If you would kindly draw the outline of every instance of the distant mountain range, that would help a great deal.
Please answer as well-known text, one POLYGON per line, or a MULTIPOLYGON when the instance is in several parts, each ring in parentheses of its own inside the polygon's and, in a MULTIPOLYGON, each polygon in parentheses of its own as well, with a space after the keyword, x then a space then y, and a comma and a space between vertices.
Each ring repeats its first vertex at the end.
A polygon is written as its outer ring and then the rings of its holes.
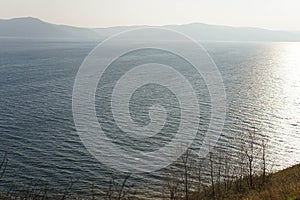
MULTIPOLYGON (((0 37, 13 37, 34 38, 38 38, 85 39, 101 40, 107 37, 117 33, 135 28, 150 27, 148 26, 128 26, 120 27, 98 28, 81 28, 63 25, 59 25, 48 23, 36 18, 27 17, 25 18, 17 18, 5 20, 0 20, 0 37)), ((300 41, 300 32, 276 31, 258 28, 222 26, 218 25, 211 25, 200 23, 195 23, 191 24, 179 25, 155 26, 160 27, 167 28, 184 33, 197 40, 210 41, 300 41)))

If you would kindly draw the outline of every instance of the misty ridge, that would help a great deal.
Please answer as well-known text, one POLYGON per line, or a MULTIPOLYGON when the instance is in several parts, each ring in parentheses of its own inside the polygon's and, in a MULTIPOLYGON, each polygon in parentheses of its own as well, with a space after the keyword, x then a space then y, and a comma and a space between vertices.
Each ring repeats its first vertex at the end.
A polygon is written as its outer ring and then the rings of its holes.
POLYGON ((121 32, 136 28, 155 27, 167 28, 173 30, 178 31, 191 37, 196 40, 207 41, 268 41, 295 42, 300 41, 300 32, 278 31, 264 29, 260 28, 242 27, 236 27, 216 25, 212 25, 200 23, 196 23, 180 25, 152 26, 122 26, 103 28, 82 28, 64 25, 59 25, 45 22, 39 19, 30 17, 26 17, 24 18, 0 19, 0 37, 25 38, 71 39, 90 40, 102 40, 108 37, 121 32))

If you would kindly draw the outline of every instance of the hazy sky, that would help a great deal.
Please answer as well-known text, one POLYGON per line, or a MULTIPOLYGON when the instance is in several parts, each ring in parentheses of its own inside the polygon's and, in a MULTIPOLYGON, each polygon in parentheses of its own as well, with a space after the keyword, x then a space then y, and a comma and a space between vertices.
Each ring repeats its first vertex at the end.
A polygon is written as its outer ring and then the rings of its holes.
POLYGON ((49 22, 85 27, 104 27, 120 25, 152 25, 181 24, 197 22, 238 26, 244 26, 261 27, 270 29, 291 30, 300 30, 300 0, 0 0, 0 18, 10 18, 28 16, 36 17, 49 22))

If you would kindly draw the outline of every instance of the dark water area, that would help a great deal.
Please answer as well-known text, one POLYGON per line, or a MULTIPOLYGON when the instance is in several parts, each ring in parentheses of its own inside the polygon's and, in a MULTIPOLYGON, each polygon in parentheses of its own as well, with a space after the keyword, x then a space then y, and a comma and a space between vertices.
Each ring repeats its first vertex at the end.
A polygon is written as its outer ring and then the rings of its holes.
MULTIPOLYGON (((12 186, 17 188, 26 185, 47 185, 58 190, 69 186, 70 182, 74 182, 74 191, 80 194, 88 193, 93 184, 101 191, 108 181, 113 171, 98 161, 86 150, 77 133, 74 123, 72 111, 72 93, 76 74, 83 60, 97 44, 96 42, 50 41, 1 38, 0 43, 0 150, 7 152, 9 160, 6 172, 0 183, 0 187, 7 188, 12 186)), ((274 171, 300 162, 300 43, 264 43, 204 42, 204 46, 217 65, 223 78, 227 96, 227 114, 222 135, 219 139, 219 145, 235 149, 234 137, 248 127, 255 126, 260 134, 269 139, 270 153, 270 158, 274 163, 274 171)), ((176 131, 176 124, 180 119, 176 118, 177 107, 176 98, 162 88, 155 90, 151 86, 141 89, 140 94, 132 97, 136 103, 132 113, 145 112, 132 117, 138 118, 143 125, 148 123, 146 104, 150 106, 155 100, 171 108, 173 114, 166 125, 165 133, 176 131)), ((193 74, 188 72, 188 66, 182 61, 167 53, 163 53, 153 50, 146 50, 124 56, 119 63, 114 63, 114 69, 125 70, 127 66, 154 60, 177 68, 190 76, 190 81, 194 80, 193 74)), ((114 139, 123 138, 119 144, 132 144, 121 136, 110 115, 106 113, 106 107, 99 94, 104 92, 117 77, 112 71, 109 78, 98 88, 97 105, 97 113, 109 135, 114 139)), ((198 96, 201 101, 201 125, 199 129, 199 134, 193 144, 196 148, 201 138, 201 134, 206 131, 209 118, 209 98, 205 83, 200 81, 196 83, 199 89, 198 96)), ((160 181, 160 171, 152 174, 140 174, 133 177, 133 182, 140 187, 155 191, 160 181)), ((158 148, 162 145, 160 140, 153 139, 147 142, 158 148)), ((136 148, 144 147, 142 142, 136 148)))

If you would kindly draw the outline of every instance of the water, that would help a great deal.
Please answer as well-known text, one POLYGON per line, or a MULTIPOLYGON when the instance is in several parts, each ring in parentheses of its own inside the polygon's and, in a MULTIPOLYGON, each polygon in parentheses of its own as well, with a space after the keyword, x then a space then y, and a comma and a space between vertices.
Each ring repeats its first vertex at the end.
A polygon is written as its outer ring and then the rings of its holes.
MULTIPOLYGON (((67 186, 74 181, 74 191, 80 193, 89 193, 92 183, 101 190, 110 178, 112 170, 95 160, 80 141, 74 125, 72 113, 72 91, 76 74, 82 61, 97 44, 93 42, 47 41, 16 39, 0 39, 0 149, 8 152, 9 161, 5 175, 0 182, 1 186, 6 188, 12 186, 17 188, 26 185, 42 185, 46 184, 58 190, 67 186)), ((227 114, 223 134, 220 140, 220 144, 225 146, 230 144, 234 137, 248 127, 255 126, 260 134, 270 139, 270 156, 274 162, 274 169, 280 169, 300 162, 300 59, 300 43, 251 43, 217 42, 215 43, 203 43, 219 68, 224 80, 227 96, 227 114)), ((138 144, 126 139, 114 124, 112 117, 107 109, 105 98, 98 94, 105 94, 114 83, 119 73, 133 65, 150 60, 155 60, 175 67, 188 75, 191 81, 196 80, 188 71, 188 65, 166 53, 148 50, 129 55, 121 59, 122 63, 115 63, 112 71, 108 71, 109 76, 98 89, 97 101, 97 116, 107 131, 108 136, 122 144, 126 144, 138 149, 145 145, 150 147, 143 150, 149 151, 160 147, 169 140, 169 133, 176 131, 178 120, 177 116, 178 110, 174 95, 163 88, 153 89, 151 85, 141 89, 133 98, 134 105, 132 109, 135 114, 132 116, 142 124, 147 124, 149 119, 147 116, 148 106, 159 101, 170 109, 167 127, 159 137, 138 144)), ((197 94, 201 102, 201 124, 198 138, 194 143, 195 148, 201 139, 201 133, 206 132, 210 111, 208 94, 204 82, 199 81, 197 94)), ((137 186, 157 191, 160 173, 152 174, 144 174, 134 177, 137 186)))

